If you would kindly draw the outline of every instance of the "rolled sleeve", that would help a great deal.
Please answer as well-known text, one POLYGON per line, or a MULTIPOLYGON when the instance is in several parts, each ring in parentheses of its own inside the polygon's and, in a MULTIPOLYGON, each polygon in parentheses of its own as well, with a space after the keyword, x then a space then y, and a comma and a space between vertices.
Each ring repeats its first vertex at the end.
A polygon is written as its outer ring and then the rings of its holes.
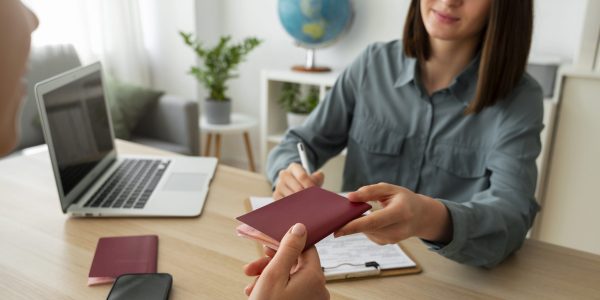
POLYGON ((445 205, 449 212, 453 227, 454 234, 451 242, 447 244, 439 243, 425 240, 421 240, 429 247, 429 249, 441 255, 452 258, 457 261, 466 260, 460 257, 461 249, 463 249, 467 242, 468 219, 470 214, 469 210, 461 204, 443 199, 436 199, 445 205))

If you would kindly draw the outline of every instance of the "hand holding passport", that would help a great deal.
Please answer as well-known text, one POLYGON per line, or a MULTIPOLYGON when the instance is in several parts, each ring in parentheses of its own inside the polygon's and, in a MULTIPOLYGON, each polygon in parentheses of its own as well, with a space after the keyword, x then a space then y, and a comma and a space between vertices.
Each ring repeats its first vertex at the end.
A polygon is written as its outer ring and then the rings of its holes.
POLYGON ((277 251, 279 243, 290 227, 297 223, 305 224, 307 231, 307 237, 305 249, 309 248, 349 222, 359 217, 372 207, 366 203, 354 203, 336 193, 330 192, 318 187, 312 187, 283 198, 268 205, 236 218, 244 223, 236 228, 238 235, 258 241, 277 251))

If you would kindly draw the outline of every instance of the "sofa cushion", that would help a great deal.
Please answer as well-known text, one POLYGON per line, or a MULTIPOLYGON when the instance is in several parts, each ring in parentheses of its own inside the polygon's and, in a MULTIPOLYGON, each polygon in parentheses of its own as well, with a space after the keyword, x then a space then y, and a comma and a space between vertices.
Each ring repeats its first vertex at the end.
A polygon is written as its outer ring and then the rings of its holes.
POLYGON ((118 82, 112 79, 108 79, 106 84, 107 94, 115 136, 118 138, 129 140, 131 137, 131 131, 135 128, 139 121, 148 111, 152 106, 156 104, 164 92, 154 90, 125 83, 118 82))

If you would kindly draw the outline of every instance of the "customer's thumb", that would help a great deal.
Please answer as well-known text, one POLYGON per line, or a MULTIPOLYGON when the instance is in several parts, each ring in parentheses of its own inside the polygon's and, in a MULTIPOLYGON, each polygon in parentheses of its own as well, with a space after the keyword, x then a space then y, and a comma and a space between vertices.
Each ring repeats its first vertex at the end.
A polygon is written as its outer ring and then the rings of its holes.
POLYGON ((283 276, 285 273, 286 279, 292 269, 297 262, 298 258, 304 249, 307 235, 305 226, 300 223, 293 225, 283 238, 275 255, 269 265, 275 272, 279 273, 283 276))

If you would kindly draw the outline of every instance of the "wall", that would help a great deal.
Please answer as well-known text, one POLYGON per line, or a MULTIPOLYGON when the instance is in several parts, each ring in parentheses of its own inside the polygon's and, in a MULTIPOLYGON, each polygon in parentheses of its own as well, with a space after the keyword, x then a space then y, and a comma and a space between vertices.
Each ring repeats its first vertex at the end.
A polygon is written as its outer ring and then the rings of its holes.
POLYGON ((583 69, 590 70, 595 68, 596 71, 600 71, 600 1, 588 1, 585 15, 584 24, 577 62, 577 67, 583 69))
MULTIPOLYGON (((195 35, 198 40, 202 41, 207 45, 213 45, 218 41, 220 36, 222 33, 223 24, 221 16, 222 14, 222 6, 220 0, 197 0, 195 10, 196 25, 195 30, 195 35)), ((198 87, 197 92, 197 99, 202 107, 202 101, 199 100, 206 98, 208 94, 207 90, 200 84, 197 84, 198 87)), ((197 63, 201 62, 196 58, 197 63)))
POLYGON ((181 30, 194 32, 195 28, 195 0, 178 0, 176 5, 169 1, 154 0, 139 1, 144 32, 144 39, 151 65, 151 81, 154 87, 170 93, 194 99, 197 97, 197 85, 192 76, 186 74, 190 67, 197 62, 191 49, 186 47, 177 32, 181 30))
MULTIPOLYGON (((259 117, 258 101, 259 95, 260 69, 286 69, 295 64, 302 64, 304 60, 304 50, 294 46, 292 40, 280 25, 277 13, 277 0, 222 0, 220 6, 222 33, 230 34, 237 40, 254 34, 266 42, 250 54, 247 62, 240 66, 241 77, 232 81, 230 88, 234 111, 241 112, 259 117)), ((374 41, 384 41, 400 38, 409 0, 351 0, 354 6, 355 16, 351 29, 336 44, 317 52, 317 63, 337 68, 342 68, 353 60, 365 46, 374 41)), ((532 56, 552 55, 560 57, 565 61, 572 61, 576 55, 582 29, 582 18, 587 0, 574 0, 566 2, 559 0, 536 1, 535 10, 536 17, 532 50, 532 56)), ((245 156, 240 140, 231 138, 224 141, 223 158, 225 162, 235 162, 245 156)), ((254 149, 254 153, 258 153, 258 129, 251 133, 254 149)), ((204 18, 207 12, 203 13, 199 12, 198 19, 204 18)))
POLYGON ((532 55, 541 54, 558 56, 567 62, 573 62, 577 59, 583 26, 583 22, 587 3, 590 0, 573 0, 569 1, 557 0, 538 0, 534 2, 535 4, 535 12, 534 31, 532 47, 532 55))

